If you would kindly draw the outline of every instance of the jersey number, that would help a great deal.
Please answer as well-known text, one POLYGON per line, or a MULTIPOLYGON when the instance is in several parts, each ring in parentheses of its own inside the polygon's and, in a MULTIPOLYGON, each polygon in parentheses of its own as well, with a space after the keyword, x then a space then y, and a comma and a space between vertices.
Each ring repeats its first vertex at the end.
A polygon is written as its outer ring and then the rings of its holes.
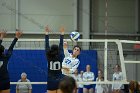
POLYGON ((60 70, 61 68, 60 62, 59 61, 53 62, 51 60, 50 65, 50 69, 53 70, 60 70))
POLYGON ((72 63, 71 62, 71 60, 67 59, 66 59, 65 63, 68 64, 72 63))

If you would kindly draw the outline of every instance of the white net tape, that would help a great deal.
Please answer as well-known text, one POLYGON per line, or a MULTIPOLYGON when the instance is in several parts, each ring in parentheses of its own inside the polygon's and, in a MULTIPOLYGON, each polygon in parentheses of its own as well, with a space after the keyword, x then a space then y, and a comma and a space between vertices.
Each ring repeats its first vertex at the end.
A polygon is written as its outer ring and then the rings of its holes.
MULTIPOLYGON (((129 82, 125 81, 100 81, 96 82, 76 82, 79 84, 129 84, 129 82)), ((47 82, 12 82, 9 84, 47 84, 47 82)))

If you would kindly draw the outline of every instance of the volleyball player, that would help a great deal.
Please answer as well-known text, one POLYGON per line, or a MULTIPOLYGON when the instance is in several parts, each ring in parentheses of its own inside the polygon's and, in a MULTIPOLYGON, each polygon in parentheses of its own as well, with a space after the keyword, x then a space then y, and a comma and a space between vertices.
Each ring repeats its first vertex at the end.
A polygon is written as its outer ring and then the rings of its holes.
MULTIPOLYGON (((90 65, 86 65, 86 72, 83 73, 83 81, 87 82, 91 82, 94 81, 95 77, 94 73, 92 72, 91 71, 91 66, 90 65)), ((84 84, 84 86, 83 93, 93 93, 93 84, 84 84)))
MULTIPOLYGON (((95 91, 95 93, 108 93, 108 88, 106 84, 96 84, 95 91)), ((96 79, 97 82, 104 81, 103 73, 102 70, 98 70, 98 77, 96 79)))
POLYGON ((61 27, 60 30, 61 34, 60 37, 60 41, 59 46, 55 44, 51 45, 51 48, 49 45, 49 36, 48 34, 50 31, 49 27, 47 26, 45 30, 45 35, 46 33, 45 38, 45 44, 46 42, 45 47, 48 64, 48 76, 47 80, 48 78, 47 83, 48 81, 47 88, 47 93, 61 93, 59 88, 58 88, 60 80, 65 76, 63 75, 61 70, 62 64, 61 66, 64 56, 63 45, 64 31, 64 27, 61 27))
POLYGON ((77 58, 80 53, 81 49, 80 46, 76 45, 75 47, 74 45, 73 52, 71 53, 69 53, 67 48, 68 46, 67 47, 67 42, 64 42, 64 53, 65 57, 62 64, 62 73, 65 75, 69 75, 73 74, 76 70, 80 63, 79 59, 77 58))
POLYGON ((22 32, 18 30, 19 31, 16 31, 14 40, 12 42, 8 50, 5 52, 5 49, 3 45, 1 45, 2 43, 2 41, 4 37, 6 34, 6 32, 5 31, 1 31, 0 34, 0 93, 10 93, 10 83, 9 74, 7 69, 8 65, 8 62, 12 54, 12 53, 14 46, 16 43, 18 39, 22 34, 22 32))
MULTIPOLYGON (((114 70, 115 68, 115 71, 113 75, 113 81, 119 81, 123 80, 123 75, 121 71, 120 65, 116 64, 114 70)), ((124 93, 123 88, 124 90, 124 85, 122 84, 112 84, 112 92, 115 93, 124 93)))

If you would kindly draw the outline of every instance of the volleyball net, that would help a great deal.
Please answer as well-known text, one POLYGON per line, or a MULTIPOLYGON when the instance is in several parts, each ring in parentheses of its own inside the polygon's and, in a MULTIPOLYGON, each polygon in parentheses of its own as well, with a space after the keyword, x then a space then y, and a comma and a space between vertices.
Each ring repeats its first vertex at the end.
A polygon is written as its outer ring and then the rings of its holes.
MULTIPOLYGON (((123 40, 113 39, 79 39, 77 43, 79 45, 82 47, 82 50, 95 51, 97 52, 97 68, 96 72, 97 72, 98 69, 102 69, 104 73, 104 81, 96 82, 97 81, 91 82, 77 82, 80 84, 88 84, 86 83, 93 84, 111 84, 118 83, 126 84, 130 83, 127 81, 132 79, 134 78, 129 77, 129 73, 126 73, 128 69, 127 70, 126 64, 130 63, 133 64, 140 63, 139 54, 140 49, 135 49, 134 46, 136 44, 140 44, 140 41, 123 40), (116 64, 120 64, 123 75, 123 77, 124 77, 122 81, 112 81, 112 76, 114 72, 114 67, 116 64)), ((31 82, 23 82, 11 81, 10 84, 12 85, 21 84, 46 85, 47 85, 47 80, 46 82, 47 76, 47 66, 42 63, 46 61, 45 56, 45 52, 43 52, 45 45, 44 40, 45 39, 19 39, 16 45, 15 46, 14 51, 19 50, 23 50, 23 51, 12 53, 16 56, 13 59, 19 60, 21 66, 20 66, 13 62, 9 63, 10 65, 11 63, 12 69, 10 66, 9 68, 14 70, 15 69, 20 69, 19 73, 18 71, 17 73, 16 70, 14 72, 10 71, 11 74, 12 72, 12 76, 10 76, 10 78, 17 77, 20 79, 20 73, 23 72, 27 72, 27 74, 30 70, 33 75, 34 73, 34 76, 32 76, 28 75, 31 82), (26 56, 23 57, 18 55, 22 55, 22 53, 24 54, 25 52, 26 56), (37 51, 30 54, 29 52, 35 50, 37 50, 37 51), (25 68, 28 64, 29 68, 25 68), (39 79, 31 79, 35 77, 39 79), (36 55, 40 55, 38 57, 34 56, 36 55), (37 60, 35 62, 31 61, 33 60, 37 60), (42 76, 45 79, 41 79, 42 76), (26 50, 31 50, 27 52, 26 50), (38 51, 39 50, 43 51, 42 52, 38 51), (21 62, 24 61, 26 62, 21 62), (22 71, 21 69, 22 67, 22 71)), ((68 49, 72 50, 73 46, 77 44, 68 39, 63 40, 66 41, 67 41, 69 46, 68 49)), ((9 45, 10 47, 11 42, 11 39, 5 39, 3 43, 3 44, 7 49, 9 45)), ((50 39, 50 45, 53 44, 59 44, 59 39, 50 39)), ((84 57, 88 59, 89 54, 85 54, 88 52, 83 52, 84 57)), ((83 68, 81 69, 85 71, 85 68, 83 68)), ((97 77, 97 73, 96 73, 96 77, 97 77)), ((90 64, 91 66, 93 65, 91 64, 90 64)), ((83 66, 86 67, 86 66, 87 65, 83 66)), ((92 56, 91 59, 92 61, 92 56)), ((130 65, 129 68, 130 70, 130 65)))

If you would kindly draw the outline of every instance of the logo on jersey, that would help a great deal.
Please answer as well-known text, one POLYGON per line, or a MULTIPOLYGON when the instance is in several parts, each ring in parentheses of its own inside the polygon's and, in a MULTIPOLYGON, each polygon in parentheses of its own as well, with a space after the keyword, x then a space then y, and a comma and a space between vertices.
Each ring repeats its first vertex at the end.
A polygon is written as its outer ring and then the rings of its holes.
POLYGON ((54 61, 56 62, 51 61, 50 64, 50 70, 60 70, 61 69, 61 65, 59 61, 54 61))
POLYGON ((0 69, 2 67, 3 63, 3 61, 0 61, 0 69))
POLYGON ((72 63, 71 62, 71 60, 69 59, 65 59, 65 63, 68 64, 72 63))

